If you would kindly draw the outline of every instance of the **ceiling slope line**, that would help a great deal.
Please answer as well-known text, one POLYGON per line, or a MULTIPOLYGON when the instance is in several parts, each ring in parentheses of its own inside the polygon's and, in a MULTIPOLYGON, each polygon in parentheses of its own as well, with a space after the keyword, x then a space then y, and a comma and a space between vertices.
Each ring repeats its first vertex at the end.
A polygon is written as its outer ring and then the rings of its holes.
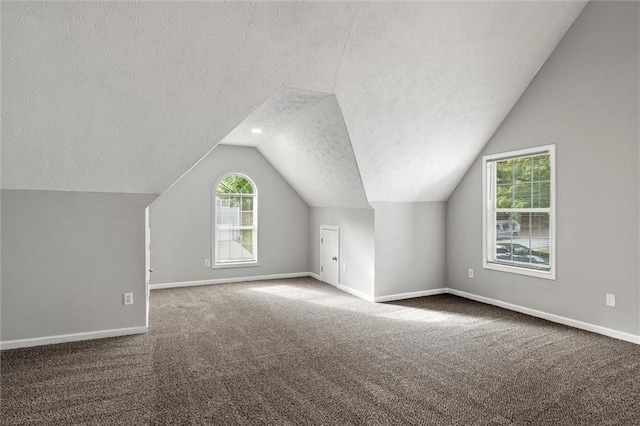
MULTIPOLYGON (((187 175, 215 149, 220 143, 225 138, 223 137, 216 142, 211 148, 196 161, 183 173, 172 183, 164 190, 158 195, 161 196, 168 192, 174 186, 187 175)), ((250 114, 240 121, 237 125, 233 127, 231 131, 226 134, 225 137, 229 134, 236 128, 250 115, 265 102, 261 102, 257 107, 252 110, 250 114)))
POLYGON ((353 38, 353 34, 357 25, 364 3, 361 3, 355 16, 349 32, 349 34, 344 44, 343 49, 337 64, 332 87, 331 93, 335 95, 339 76, 340 74, 340 70, 342 66, 347 49, 351 44, 353 38))
POLYGON ((210 149, 203 155, 190 167, 181 175, 170 185, 164 190, 161 192, 159 196, 162 196, 170 190, 180 181, 187 175, 202 161, 218 146, 220 142, 216 142, 214 146, 210 149))
POLYGON ((247 9, 235 3, 198 3, 177 9, 168 3, 159 9, 118 4, 100 28, 69 23, 68 11, 85 20, 104 11, 97 3, 88 8, 60 5, 47 9, 12 3, 2 7, 3 28, 12 36, 2 55, 13 59, 8 70, 11 92, 2 91, 3 101, 12 106, 3 130, 1 186, 6 188, 153 193, 167 193, 190 172, 220 144, 227 144, 228 131, 240 135, 237 145, 252 145, 284 125, 315 100, 332 95, 338 100, 346 132, 337 115, 331 114, 333 130, 342 138, 340 153, 356 158, 358 170, 351 164, 351 185, 365 181, 367 200, 410 201, 446 200, 479 152, 521 95, 562 32, 567 29, 584 6, 584 0, 572 6, 572 2, 532 3, 476 3, 466 5, 444 2, 306 4, 280 4, 247 9), (282 115, 257 138, 244 120, 248 113, 258 119, 275 116, 279 108, 254 109, 269 96, 289 86, 324 94, 293 96, 282 115), (81 46, 57 37, 71 29, 73 37, 85 40, 81 46), (47 47, 48 55, 34 54, 47 47))
POLYGON ((336 96, 334 95, 336 103, 340 111, 341 121, 345 131, 353 157, 355 161, 355 166, 358 177, 360 181, 360 184, 364 193, 366 202, 369 206, 369 208, 373 209, 371 203, 367 194, 367 189, 362 178, 362 174, 360 168, 359 161, 354 149, 349 129, 346 123, 344 115, 342 112, 342 108, 336 96))
MULTIPOLYGON (((213 152, 213 150, 248 119, 252 115, 271 99, 275 93, 273 93, 261 102, 223 137, 218 140, 211 148, 196 161, 169 186, 158 195, 161 196, 166 193, 181 180, 187 175, 201 162, 213 152)), ((325 98, 319 102, 313 103, 294 118, 287 123, 288 126, 297 119, 325 101, 325 98)), ((321 94, 329 98, 332 94, 324 92, 304 89, 304 90, 321 94)), ((298 89, 291 87, 287 87, 288 89, 303 90, 303 89, 298 89)))
POLYGON ((557 49, 559 45, 562 41, 575 22, 582 13, 584 9, 590 0, 587 0, 580 11, 575 18, 567 27, 558 39, 553 48, 532 76, 528 83, 525 85, 524 89, 512 104, 500 122, 491 133, 480 147, 473 159, 466 167, 466 170, 457 183, 453 187, 447 197, 444 201, 448 201, 451 196, 455 191, 458 186, 464 179, 471 169, 473 165, 489 143, 502 127, 513 110, 518 104, 533 83, 540 72, 557 49))
MULTIPOLYGON (((335 124, 342 127, 348 145, 348 149, 351 154, 354 166, 353 170, 357 176, 357 184, 362 191, 363 201, 366 206, 358 207, 343 207, 353 209, 373 209, 369 203, 357 160, 341 108, 336 96, 333 94, 322 92, 315 92, 327 95, 317 102, 312 103, 293 118, 281 126, 279 131, 275 133, 268 139, 262 141, 254 146, 265 159, 291 186, 310 207, 321 207, 310 202, 305 195, 305 191, 300 190, 297 185, 292 185, 286 171, 284 174, 279 164, 274 163, 266 150, 261 147, 265 146, 269 146, 269 141, 273 141, 281 137, 287 137, 288 132, 291 128, 295 128, 295 124, 299 121, 314 115, 316 110, 319 110, 329 103, 338 108, 339 118, 339 123, 335 124)), ((304 89, 295 89, 300 90, 309 91, 304 89)), ((224 145, 224 139, 222 144, 224 145)))

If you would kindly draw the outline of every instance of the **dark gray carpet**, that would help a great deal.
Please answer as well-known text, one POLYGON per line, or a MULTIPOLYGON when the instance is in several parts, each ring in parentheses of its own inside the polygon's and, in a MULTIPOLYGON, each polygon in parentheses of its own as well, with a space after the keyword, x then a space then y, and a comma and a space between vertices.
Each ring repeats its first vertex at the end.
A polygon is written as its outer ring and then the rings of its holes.
POLYGON ((448 295, 430 297, 385 304, 370 304, 309 278, 163 290, 151 292, 150 334, 5 351, 1 355, 1 392, 2 424, 68 424, 141 425, 145 424, 296 425, 640 425, 640 346, 581 331, 448 295))

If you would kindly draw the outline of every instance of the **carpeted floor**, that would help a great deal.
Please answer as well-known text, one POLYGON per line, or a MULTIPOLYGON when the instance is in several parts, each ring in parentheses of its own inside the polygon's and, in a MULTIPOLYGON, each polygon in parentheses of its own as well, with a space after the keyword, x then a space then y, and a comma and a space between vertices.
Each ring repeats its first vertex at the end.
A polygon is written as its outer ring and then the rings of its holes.
POLYGON ((1 354, 1 392, 2 424, 193 425, 350 425, 640 425, 640 346, 570 328, 449 295, 428 297, 384 304, 371 304, 309 278, 152 291, 149 334, 6 351, 1 354))

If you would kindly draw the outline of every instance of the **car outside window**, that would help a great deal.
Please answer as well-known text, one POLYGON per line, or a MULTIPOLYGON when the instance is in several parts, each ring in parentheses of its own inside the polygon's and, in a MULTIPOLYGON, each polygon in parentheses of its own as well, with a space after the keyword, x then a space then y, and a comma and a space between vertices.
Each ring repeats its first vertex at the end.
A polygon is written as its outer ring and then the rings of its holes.
POLYGON ((483 264, 484 268, 551 279, 555 279, 555 144, 528 149, 485 156, 483 158, 483 186, 484 190, 483 205, 483 264))

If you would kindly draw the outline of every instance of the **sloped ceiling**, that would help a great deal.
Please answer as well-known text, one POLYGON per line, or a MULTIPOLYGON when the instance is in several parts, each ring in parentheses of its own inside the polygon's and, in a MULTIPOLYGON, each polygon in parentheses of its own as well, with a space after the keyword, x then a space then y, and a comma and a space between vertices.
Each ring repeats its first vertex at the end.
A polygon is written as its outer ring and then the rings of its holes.
POLYGON ((366 4, 359 13, 340 67, 335 92, 345 117, 369 201, 431 201, 446 200, 484 146, 514 105, 584 6, 585 2, 455 2, 366 4))
MULTIPOLYGON (((161 193, 196 161, 227 135, 273 94, 287 86, 334 94, 342 110, 368 200, 373 201, 425 201, 446 199, 482 147, 494 132, 584 6, 584 2, 445 2, 441 3, 193 2, 2 2, 2 188, 161 193)), ((278 168, 296 176, 307 163, 289 160, 287 154, 260 148, 278 168)), ((301 146, 312 143, 318 152, 332 148, 320 139, 293 127, 281 133, 301 146)), ((302 110, 273 124, 274 128, 303 116, 302 110)))
POLYGON ((321 3, 110 2, 2 2, 2 108, 3 188, 152 193, 161 193, 255 109, 280 88, 291 86, 327 92, 332 91, 340 58, 358 9, 357 5, 321 3))
POLYGON ((311 207, 369 208, 356 161, 340 109, 335 96, 317 92, 312 92, 294 89, 282 89, 256 110, 224 139, 221 144, 248 146, 256 147, 311 207), (252 129, 260 129, 263 133, 253 134, 252 129))

